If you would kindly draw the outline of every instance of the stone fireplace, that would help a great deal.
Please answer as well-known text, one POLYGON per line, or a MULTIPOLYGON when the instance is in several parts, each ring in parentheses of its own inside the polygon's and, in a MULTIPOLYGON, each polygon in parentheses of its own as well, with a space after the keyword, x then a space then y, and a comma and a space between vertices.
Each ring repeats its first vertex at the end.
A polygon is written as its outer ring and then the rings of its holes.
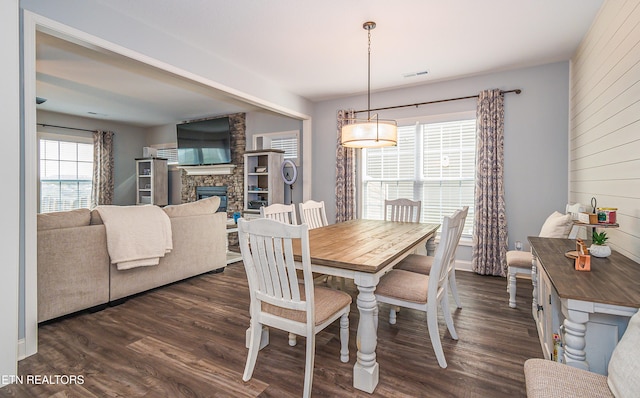
POLYGON ((245 113, 239 113, 237 114, 228 115, 230 121, 231 131, 231 154, 232 164, 236 166, 232 169, 230 174, 202 175, 190 175, 183 169, 181 173, 182 186, 181 195, 182 203, 192 202, 198 200, 197 188, 214 187, 222 188, 226 186, 226 191, 227 203, 226 208, 227 216, 231 217, 234 212, 243 210, 244 204, 244 156, 246 145, 245 122, 245 113))

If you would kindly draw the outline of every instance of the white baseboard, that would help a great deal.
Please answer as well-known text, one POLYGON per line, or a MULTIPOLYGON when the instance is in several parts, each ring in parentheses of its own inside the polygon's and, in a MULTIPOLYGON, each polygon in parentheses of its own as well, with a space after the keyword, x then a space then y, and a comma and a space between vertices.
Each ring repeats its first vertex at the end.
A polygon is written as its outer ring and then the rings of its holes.
POLYGON ((471 261, 462 260, 456 259, 455 268, 455 270, 472 272, 472 265, 471 261))

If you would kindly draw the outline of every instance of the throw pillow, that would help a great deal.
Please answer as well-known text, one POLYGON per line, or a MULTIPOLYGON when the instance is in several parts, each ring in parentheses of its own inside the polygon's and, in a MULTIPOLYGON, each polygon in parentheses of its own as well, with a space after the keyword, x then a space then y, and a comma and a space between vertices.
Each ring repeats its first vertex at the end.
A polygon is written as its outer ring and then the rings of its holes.
POLYGON ((640 362, 638 359, 640 356, 640 311, 631 317, 626 330, 622 338, 614 350, 608 365, 608 377, 607 382, 614 396, 618 398, 624 398, 637 397, 640 390, 640 362))
POLYGON ((177 217, 181 217, 199 215, 215 213, 219 207, 220 202, 220 198, 216 196, 213 196, 208 198, 202 199, 195 202, 186 203, 178 205, 170 205, 163 208, 164 210, 170 218, 177 217))
POLYGON ((48 230, 62 228, 67 228, 84 226, 88 226, 90 223, 90 210, 85 208, 81 209, 77 209, 69 211, 42 213, 37 215, 37 230, 48 230))
POLYGON ((571 214, 563 214, 556 211, 548 217, 543 225, 541 230, 538 237, 553 238, 567 238, 572 226, 571 214))

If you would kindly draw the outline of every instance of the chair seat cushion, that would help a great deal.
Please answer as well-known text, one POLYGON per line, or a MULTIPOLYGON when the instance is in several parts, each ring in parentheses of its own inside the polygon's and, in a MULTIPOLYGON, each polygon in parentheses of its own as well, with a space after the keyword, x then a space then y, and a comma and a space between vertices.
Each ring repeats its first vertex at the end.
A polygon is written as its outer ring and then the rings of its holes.
POLYGON ((375 296, 382 296, 420 304, 426 304, 429 281, 429 276, 416 273, 404 270, 398 270, 394 269, 382 277, 375 291, 375 296))
MULTIPOLYGON (((316 286, 314 290, 314 299, 315 325, 319 325, 325 322, 329 319, 337 312, 346 306, 350 305, 352 301, 351 296, 345 292, 323 287, 316 286)), ((305 311, 292 310, 271 305, 263 302, 262 305, 262 310, 277 316, 293 320, 302 323, 306 322, 306 316, 305 311)), ((305 300, 305 294, 304 287, 302 284, 300 289, 301 295, 301 300, 305 300)))
POLYGON ((399 262, 394 269, 404 270, 425 275, 429 275, 434 260, 434 256, 428 256, 415 254, 411 254, 399 262))
POLYGON ((533 256, 531 252, 523 251, 508 251, 506 255, 507 266, 510 267, 527 268, 531 268, 533 259, 533 256))
POLYGON ((583 398, 594 397, 602 398, 614 396, 608 388, 606 376, 576 368, 557 362, 536 358, 525 360, 524 369, 526 385, 527 397, 532 398, 567 397, 579 397, 583 398))

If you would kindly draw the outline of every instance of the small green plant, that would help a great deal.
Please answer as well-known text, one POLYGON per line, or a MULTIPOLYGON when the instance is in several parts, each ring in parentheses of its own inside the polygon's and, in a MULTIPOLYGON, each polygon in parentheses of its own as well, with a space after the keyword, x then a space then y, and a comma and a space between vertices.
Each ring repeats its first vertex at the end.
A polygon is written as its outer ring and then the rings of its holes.
POLYGON ((593 244, 598 245, 604 245, 608 239, 606 232, 601 232, 599 233, 594 230, 592 236, 592 240, 593 244))

